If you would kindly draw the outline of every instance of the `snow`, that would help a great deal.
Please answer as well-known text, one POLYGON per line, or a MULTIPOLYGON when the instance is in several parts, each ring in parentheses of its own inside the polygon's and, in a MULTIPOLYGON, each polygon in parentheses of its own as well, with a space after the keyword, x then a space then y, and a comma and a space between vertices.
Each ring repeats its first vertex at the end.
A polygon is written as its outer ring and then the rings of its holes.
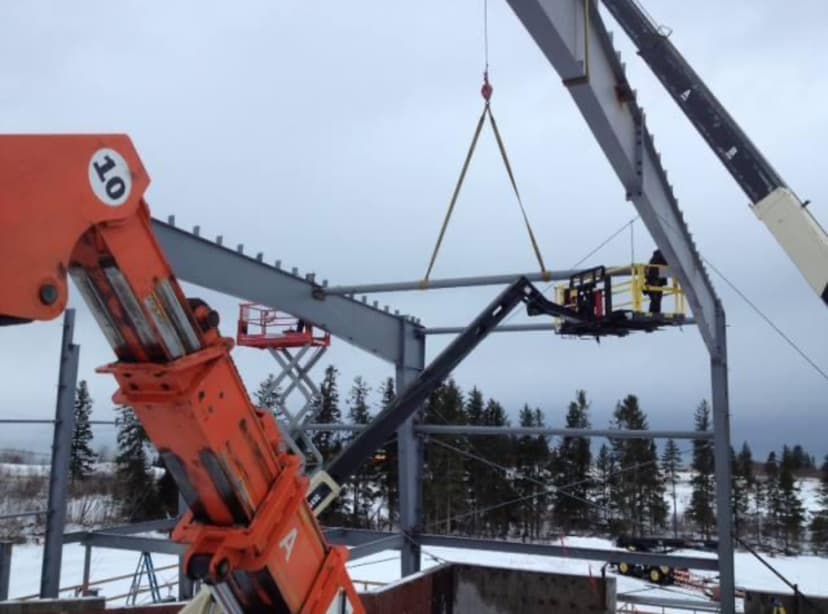
MULTIPOLYGON (((600 576, 603 563, 576 559, 434 547, 422 548, 423 569, 428 569, 446 561, 548 572, 600 576)), ((93 587, 100 587, 102 596, 110 599, 108 605, 122 605, 126 599, 111 600, 128 592, 139 558, 136 552, 96 548, 92 552, 91 577, 93 587), (104 579, 129 574, 129 577, 111 582, 101 583, 104 579)), ((777 557, 768 560, 804 592, 815 596, 828 594, 824 579, 828 566, 828 559, 811 556, 777 557)), ((348 563, 348 569, 359 590, 376 590, 378 586, 400 580, 399 552, 385 551, 348 563)), ((37 594, 39 587, 42 545, 15 545, 13 551, 10 597, 15 598, 37 594)), ((737 587, 747 589, 786 591, 786 586, 749 553, 737 552, 735 556, 737 587)), ((643 594, 656 597, 706 600, 699 591, 677 586, 658 587, 632 577, 617 576, 617 594, 643 594)), ((77 543, 64 546, 61 587, 78 586, 82 579, 84 548, 77 543)), ((615 548, 610 540, 588 537, 568 537, 564 546, 595 548, 615 548)), ((157 571, 159 583, 171 585, 162 589, 162 596, 175 595, 177 568, 157 571)), ((156 569, 177 564, 177 556, 154 554, 153 559, 156 569)), ((713 553, 683 551, 684 556, 715 557, 713 553)), ((139 603, 150 602, 149 593, 144 593, 137 598, 139 603)), ((715 574, 708 572, 699 574, 713 579, 715 574)), ((614 576, 608 566, 607 573, 614 576)))
MULTIPOLYGON (((109 598, 125 594, 130 590, 131 576, 139 563, 139 552, 93 548, 90 569, 90 587, 101 587, 100 595, 109 598), (127 578, 100 584, 100 580, 130 574, 127 578)), ((35 595, 39 592, 42 558, 42 545, 27 544, 13 546, 11 573, 9 595, 12 599, 35 595)), ((82 581, 85 548, 79 544, 66 544, 63 549, 61 580, 60 584, 61 588, 77 587, 82 581)), ((178 576, 177 568, 157 571, 158 584, 176 583, 178 576)), ((176 564, 178 560, 177 556, 154 554, 152 558, 156 569, 176 564)), ((148 592, 138 596, 137 603, 147 603, 152 602, 148 592)), ((170 594, 177 594, 175 588, 162 587, 161 595, 165 597, 170 594)), ((108 602, 108 605, 124 605, 124 598, 108 602)), ((61 596, 73 596, 75 591, 67 591, 61 596)))

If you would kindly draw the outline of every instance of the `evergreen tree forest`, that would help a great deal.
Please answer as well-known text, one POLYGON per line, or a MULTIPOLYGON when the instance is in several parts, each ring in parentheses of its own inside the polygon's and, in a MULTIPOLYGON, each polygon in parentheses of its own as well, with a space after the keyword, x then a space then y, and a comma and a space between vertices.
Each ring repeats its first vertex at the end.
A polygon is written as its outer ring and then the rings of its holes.
POLYGON ((71 442, 69 472, 71 482, 74 483, 85 480, 91 475, 96 456, 91 447, 93 435, 90 420, 93 402, 88 390, 87 382, 83 379, 77 386, 74 404, 74 428, 71 442))
MULTIPOLYGON (((547 425, 579 430, 595 427, 588 391, 577 390, 566 407, 540 409, 527 404, 509 409, 478 387, 464 390, 451 378, 436 390, 425 403, 418 420, 429 425, 522 426, 526 432, 509 435, 432 434, 419 438, 424 454, 422 493, 422 531, 528 541, 556 540, 565 535, 656 536, 716 540, 716 478, 711 440, 659 441, 635 436, 632 432, 650 429, 646 409, 633 393, 618 401, 607 426, 620 436, 591 439, 578 434, 553 437, 530 431, 547 425)), ((820 466, 800 445, 784 446, 758 462, 747 442, 731 451, 733 527, 737 539, 768 552, 828 554, 828 455, 820 466), (803 504, 802 477, 819 478, 819 493, 810 496, 809 512, 803 504)), ((123 520, 136 521, 177 514, 178 492, 130 407, 117 408, 117 441, 115 498, 123 520)), ((343 486, 342 496, 323 514, 322 524, 392 530, 399 523, 398 454, 395 434, 343 486)), ((323 373, 314 409, 317 423, 364 425, 393 401, 396 393, 393 377, 372 385, 361 377, 343 383, 335 366, 328 366, 323 373)), ((94 470, 90 416, 93 403, 85 381, 76 390, 75 421, 70 468, 72 483, 84 483, 94 470)), ((355 436, 357 431, 315 431, 311 437, 327 462, 336 456, 355 436)), ((278 412, 281 400, 271 374, 253 394, 257 406, 278 412)), ((695 431, 706 432, 712 428, 711 408, 702 400, 693 412, 695 431)))

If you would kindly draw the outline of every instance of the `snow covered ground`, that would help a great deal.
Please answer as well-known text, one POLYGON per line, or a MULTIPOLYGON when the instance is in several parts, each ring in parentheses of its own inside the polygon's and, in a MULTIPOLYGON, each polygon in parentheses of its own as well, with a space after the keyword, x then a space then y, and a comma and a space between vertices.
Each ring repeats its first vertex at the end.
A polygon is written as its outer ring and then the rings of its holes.
MULTIPOLYGON (((431 547, 423 548, 423 568, 427 569, 446 561, 488 565, 519 569, 600 576, 602 563, 594 561, 431 547)), ((122 596, 130 590, 131 576, 99 585, 100 580, 117 576, 130 575, 135 571, 139 558, 138 553, 106 549, 94 549, 91 568, 92 587, 98 586, 110 605, 122 605, 125 600, 122 596)), ((824 581, 828 568, 828 559, 810 556, 774 557, 770 562, 793 582, 798 583, 805 594, 828 595, 828 586, 824 581)), ((14 547, 10 593, 12 599, 36 594, 39 588, 42 546, 28 544, 14 547)), ((385 584, 399 579, 399 554, 395 551, 386 551, 349 563, 350 572, 359 589, 374 590, 378 583, 385 584), (361 586, 360 581, 371 583, 361 586)), ((748 553, 737 552, 735 557, 737 586, 741 588, 785 591, 784 584, 748 553)), ((634 578, 619 576, 617 580, 618 595, 631 594, 687 599, 705 599, 699 591, 676 586, 658 587, 634 578)), ((65 546, 61 587, 72 587, 80 584, 82 577, 84 548, 76 543, 65 546)), ((158 570, 157 576, 164 596, 176 595, 177 569, 158 570)), ((612 548, 612 542, 603 539, 570 537, 564 545, 575 547, 612 548)), ((157 569, 176 564, 176 557, 168 555, 152 555, 157 569)), ((688 551, 681 553, 690 556, 715 556, 711 553, 688 551)), ((138 597, 138 603, 150 602, 149 594, 145 593, 138 597)))

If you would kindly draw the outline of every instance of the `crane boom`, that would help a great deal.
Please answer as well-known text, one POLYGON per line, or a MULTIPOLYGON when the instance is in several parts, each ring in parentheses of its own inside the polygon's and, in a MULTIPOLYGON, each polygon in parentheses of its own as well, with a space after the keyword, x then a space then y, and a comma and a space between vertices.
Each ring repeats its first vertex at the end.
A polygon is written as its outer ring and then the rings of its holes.
POLYGON ((779 175, 659 27, 652 21, 636 0, 601 0, 635 45, 640 55, 749 198, 755 214, 767 227, 818 295, 828 306, 828 235, 804 204, 788 187, 779 175))
POLYGON ((172 533, 175 540, 189 545, 184 565, 189 576, 206 582, 227 613, 253 612, 319 614, 330 612, 365 612, 345 569, 346 550, 328 544, 305 497, 309 482, 301 472, 298 458, 288 453, 272 414, 253 407, 230 354, 232 340, 219 336, 218 315, 202 301, 185 297, 152 231, 149 211, 143 197, 150 180, 128 137, 122 135, 0 136, 0 227, 3 231, 0 273, 0 324, 55 318, 65 307, 68 293, 67 276, 71 276, 119 360, 99 370, 113 374, 120 385, 114 402, 133 408, 190 508, 172 533))

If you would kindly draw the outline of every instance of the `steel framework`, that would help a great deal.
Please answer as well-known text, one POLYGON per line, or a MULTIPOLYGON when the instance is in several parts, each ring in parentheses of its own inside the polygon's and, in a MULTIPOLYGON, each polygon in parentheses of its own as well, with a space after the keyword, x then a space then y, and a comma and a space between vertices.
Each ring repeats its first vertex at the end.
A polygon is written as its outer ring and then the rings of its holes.
MULTIPOLYGON (((734 613, 733 545, 731 537, 729 419, 725 314, 686 226, 635 95, 594 0, 506 0, 562 80, 641 217, 686 292, 697 326, 709 352, 714 420, 713 442, 716 470, 716 497, 719 547, 717 564, 720 574, 722 612, 734 613)), ((279 263, 267 264, 261 252, 254 257, 246 256, 242 245, 228 250, 220 236, 213 242, 200 237, 198 227, 191 233, 176 228, 171 218, 168 223, 153 220, 155 231, 176 275, 181 279, 231 296, 281 309, 395 365, 397 389, 403 390, 425 366, 425 330, 417 321, 347 296, 359 288, 338 288, 326 292, 327 282, 317 283, 312 273, 304 277, 283 271, 279 263)), ((418 570, 420 563, 419 545, 455 544, 474 548, 463 540, 422 534, 421 470, 424 465, 416 415, 398 429, 401 537, 378 535, 360 546, 382 547, 386 538, 401 549, 401 566, 404 576, 418 570)), ((486 548, 511 548, 515 551, 560 554, 552 548, 543 549, 534 545, 487 541, 486 548)), ((85 543, 95 545, 142 538, 104 532, 90 535, 85 543)), ((57 514, 49 532, 54 536, 63 530, 57 514)), ((342 537, 348 539, 356 535, 352 532, 342 537)), ((708 558, 698 564, 711 565, 708 558)), ((612 556, 609 550, 599 556, 612 556)))

